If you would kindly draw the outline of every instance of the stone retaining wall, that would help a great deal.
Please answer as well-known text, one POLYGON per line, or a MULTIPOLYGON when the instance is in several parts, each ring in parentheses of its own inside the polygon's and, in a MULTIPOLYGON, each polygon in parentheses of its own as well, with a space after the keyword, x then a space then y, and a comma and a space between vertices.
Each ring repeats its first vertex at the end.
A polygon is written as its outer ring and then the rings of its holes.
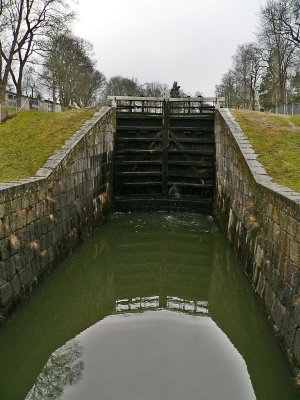
POLYGON ((17 302, 25 296, 37 282, 40 276, 51 269, 55 263, 75 248, 79 242, 89 236, 95 225, 100 223, 109 213, 112 202, 112 157, 115 127, 115 110, 105 107, 90 120, 85 123, 64 145, 61 150, 57 151, 37 173, 35 177, 6 184, 0 184, 0 318, 4 318, 17 302))
POLYGON ((215 128, 217 165, 216 170, 215 216, 233 247, 255 290, 258 294, 265 308, 267 314, 276 332, 281 339, 285 349, 298 377, 300 384, 300 194, 288 188, 273 182, 260 163, 256 160, 257 156, 240 128, 228 110, 220 109, 216 114, 215 128))

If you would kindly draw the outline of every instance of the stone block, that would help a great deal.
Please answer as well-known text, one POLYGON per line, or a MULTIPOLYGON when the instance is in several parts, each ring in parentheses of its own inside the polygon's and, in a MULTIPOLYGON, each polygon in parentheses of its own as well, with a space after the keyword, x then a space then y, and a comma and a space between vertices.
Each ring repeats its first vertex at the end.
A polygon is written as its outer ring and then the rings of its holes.
POLYGON ((30 208, 28 209, 27 210, 27 214, 26 221, 27 225, 32 223, 33 222, 37 219, 36 214, 36 209, 34 204, 31 204, 30 208))
POLYGON ((26 265, 19 273, 20 282, 25 289, 31 281, 33 277, 32 269, 30 264, 26 264, 26 265))
POLYGON ((281 335, 282 335, 287 346, 291 351, 293 350, 293 346, 296 328, 296 324, 291 315, 287 310, 284 315, 282 320, 281 331, 281 335))
POLYGON ((0 261, 4 261, 8 259, 9 257, 9 243, 7 238, 0 240, 0 261))
POLYGON ((0 279, 5 280, 3 281, 7 281, 8 280, 7 273, 5 265, 5 262, 4 261, 0 261, 0 279))
POLYGON ((18 254, 14 256, 14 260, 16 271, 19 272, 25 265, 25 259, 23 251, 22 253, 18 253, 18 254))
POLYGON ((55 255, 54 246, 50 246, 48 250, 49 262, 52 263, 55 261, 55 255))
POLYGON ((31 267, 34 279, 38 278, 41 272, 41 269, 39 257, 35 257, 31 263, 31 267))
POLYGON ((298 329, 297 329, 294 342, 294 352, 296 359, 299 365, 300 363, 300 328, 298 329))
POLYGON ((274 206, 273 209, 273 213, 272 218, 274 222, 278 225, 280 224, 280 212, 277 206, 274 206))
POLYGON ((280 239, 281 230, 279 225, 275 222, 272 225, 272 239, 276 242, 278 242, 280 239))
POLYGON ((295 291, 288 285, 283 281, 284 284, 280 292, 278 289, 277 294, 277 296, 281 304, 289 310, 292 311, 293 307, 293 303, 295 295, 295 291))
POLYGON ((290 217, 288 217, 287 230, 288 234, 292 237, 295 238, 297 233, 299 230, 300 229, 299 224, 294 218, 290 217))
POLYGON ((28 245, 27 245, 24 250, 24 255, 25 263, 27 264, 31 262, 35 255, 35 250, 33 249, 28 245))
POLYGON ((0 204, 0 219, 4 217, 6 213, 5 210, 6 206, 5 208, 5 204, 0 204))
POLYGON ((26 195, 22 197, 21 202, 22 200, 21 204, 21 208, 23 209, 27 209, 29 207, 30 203, 28 196, 27 197, 26 195))
POLYGON ((49 257, 48 252, 46 249, 39 254, 39 259, 40 271, 42 272, 46 271, 49 266, 50 262, 49 261, 49 257))
POLYGON ((300 243, 296 242, 294 239, 290 239, 289 244, 289 257, 292 261, 294 263, 298 265, 300 264, 300 243))
POLYGON ((0 240, 4 238, 5 236, 5 231, 2 220, 0 218, 0 240))
POLYGON ((285 309, 275 297, 275 299, 271 309, 271 315, 275 323, 278 330, 279 331, 281 331, 283 317, 285 313, 285 309))
POLYGON ((16 229, 19 230, 26 226, 26 222, 27 216, 26 211, 25 209, 21 210, 21 209, 16 212, 16 229))
POLYGON ((265 293, 264 301, 265 303, 265 307, 269 312, 273 304, 275 297, 275 295, 270 286, 268 282, 266 282, 265 293))
POLYGON ((290 259, 286 257, 285 259, 284 268, 284 272, 283 276, 286 281, 292 288, 296 289, 299 287, 300 283, 300 271, 297 267, 290 259))
POLYGON ((36 204, 36 215, 37 219, 39 219, 43 217, 44 213, 44 203, 45 202, 41 201, 36 204))
POLYGON ((296 322, 300 327, 300 304, 296 304, 294 308, 294 317, 296 322))
POLYGON ((266 281, 264 276, 261 272, 258 279, 257 289, 256 289, 258 294, 261 299, 262 299, 264 295, 265 285, 266 281))
POLYGON ((13 298, 13 292, 12 287, 10 283, 6 283, 1 287, 0 288, 0 293, 1 305, 5 306, 11 302, 13 298))
POLYGON ((39 221, 39 223, 40 231, 41 235, 46 235, 48 231, 49 221, 49 217, 45 217, 43 218, 39 221))
POLYGON ((15 275, 12 280, 11 283, 12 289, 14 296, 14 297, 18 297, 21 294, 22 290, 22 286, 18 275, 15 275))
POLYGON ((8 280, 10 281, 16 273, 16 268, 15 257, 10 257, 6 262, 6 269, 8 280))

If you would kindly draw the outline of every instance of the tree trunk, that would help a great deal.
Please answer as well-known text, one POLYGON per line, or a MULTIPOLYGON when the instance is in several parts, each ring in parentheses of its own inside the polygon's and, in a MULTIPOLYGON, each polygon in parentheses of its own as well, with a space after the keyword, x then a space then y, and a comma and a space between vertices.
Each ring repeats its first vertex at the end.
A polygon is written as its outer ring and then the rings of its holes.
POLYGON ((18 97, 22 97, 23 93, 22 92, 22 88, 23 74, 23 70, 19 69, 21 70, 19 70, 18 79, 15 85, 16 89, 17 98, 18 97))
POLYGON ((0 103, 4 103, 5 101, 6 89, 6 85, 2 82, 0 82, 0 103))

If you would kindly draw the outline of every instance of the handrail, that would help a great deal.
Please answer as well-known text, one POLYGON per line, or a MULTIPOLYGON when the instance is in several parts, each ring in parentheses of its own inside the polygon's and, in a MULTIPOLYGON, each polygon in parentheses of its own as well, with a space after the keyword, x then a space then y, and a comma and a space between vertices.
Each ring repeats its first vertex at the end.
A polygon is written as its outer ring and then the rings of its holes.
POLYGON ((128 96, 108 96, 107 98, 108 100, 112 100, 119 101, 117 100, 132 101, 159 101, 180 102, 214 102, 216 103, 225 102, 225 97, 185 97, 181 98, 159 97, 150 97, 128 96))

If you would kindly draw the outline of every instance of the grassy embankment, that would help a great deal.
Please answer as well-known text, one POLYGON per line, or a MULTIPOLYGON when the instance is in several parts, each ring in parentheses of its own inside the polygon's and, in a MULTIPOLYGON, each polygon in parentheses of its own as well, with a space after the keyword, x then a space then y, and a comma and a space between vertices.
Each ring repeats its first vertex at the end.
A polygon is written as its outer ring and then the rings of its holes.
POLYGON ((277 115, 266 113, 243 110, 231 110, 232 114, 240 125, 258 155, 258 159, 263 165, 269 174, 278 183, 289 187, 292 189, 300 192, 300 116, 284 115, 277 115))
POLYGON ((95 114, 96 109, 81 109, 79 110, 73 110, 62 113, 45 113, 36 111, 22 112, 15 117, 0 124, 0 182, 6 182, 35 175, 37 171, 55 151, 61 147, 66 139, 70 137, 79 129, 83 122, 91 118, 95 114))

